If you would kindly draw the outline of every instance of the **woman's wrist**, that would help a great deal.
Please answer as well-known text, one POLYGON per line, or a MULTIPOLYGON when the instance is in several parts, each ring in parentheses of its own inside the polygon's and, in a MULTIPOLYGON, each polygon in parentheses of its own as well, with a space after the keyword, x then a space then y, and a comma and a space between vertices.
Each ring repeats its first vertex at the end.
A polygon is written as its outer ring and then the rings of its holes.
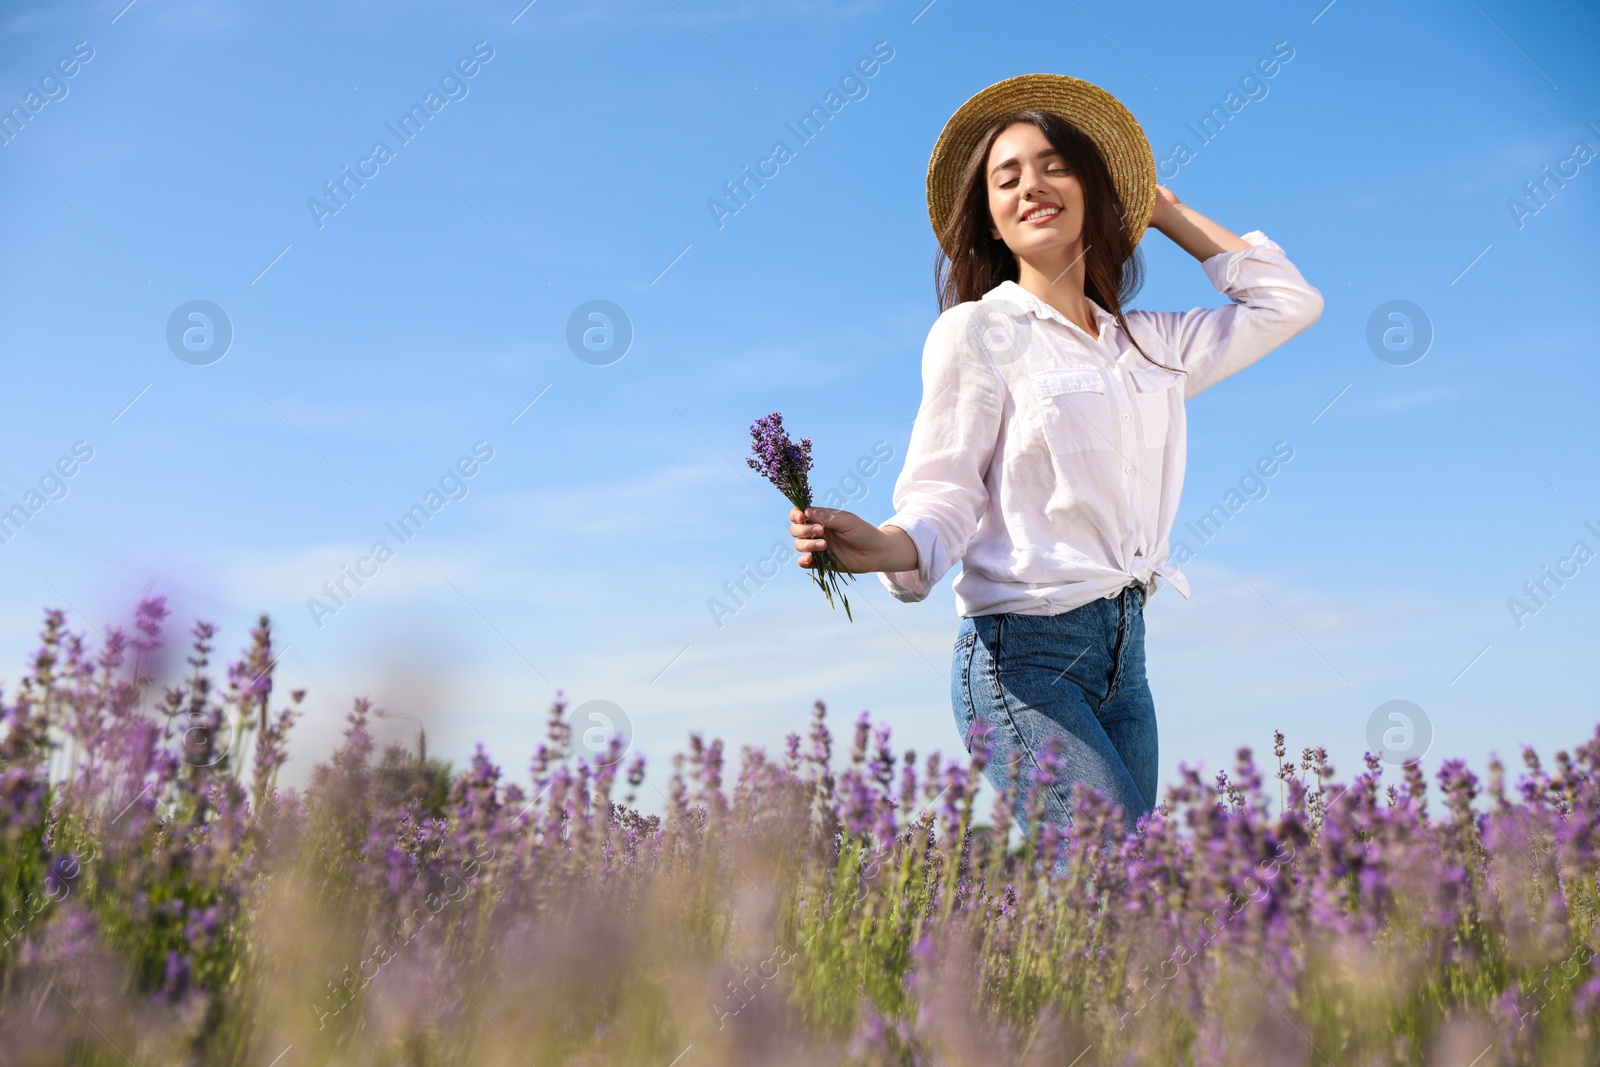
POLYGON ((1174 201, 1152 216, 1151 226, 1156 229, 1201 262, 1223 252, 1242 251, 1251 247, 1249 242, 1179 201, 1174 201))
POLYGON ((919 562, 919 555, 915 543, 906 531, 897 526, 886 524, 877 527, 883 538, 875 570, 890 573, 898 573, 917 570, 919 562))
POLYGON ((1170 221, 1176 212, 1182 205, 1178 203, 1170 204, 1158 200, 1148 224, 1150 228, 1168 236, 1168 228, 1170 221))

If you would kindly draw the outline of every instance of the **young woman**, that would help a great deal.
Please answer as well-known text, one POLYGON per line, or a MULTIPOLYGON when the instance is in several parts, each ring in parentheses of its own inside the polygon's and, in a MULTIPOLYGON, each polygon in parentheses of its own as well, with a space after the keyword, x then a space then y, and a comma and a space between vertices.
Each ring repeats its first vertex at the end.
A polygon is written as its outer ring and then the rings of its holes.
POLYGON ((893 496, 896 514, 877 527, 847 511, 817 507, 789 513, 801 568, 826 548, 847 572, 876 572, 896 599, 919 602, 957 561, 965 564, 953 587, 961 620, 955 644, 951 688, 955 717, 970 750, 974 722, 989 726, 988 780, 1000 789, 1014 768, 1049 781, 1044 817, 1068 826, 1072 785, 1081 781, 1101 790, 1134 821, 1157 803, 1157 725, 1145 671, 1143 605, 1162 577, 1187 597, 1188 581, 1167 557, 1185 469, 1185 400, 1249 365, 1318 320, 1324 301, 1274 243, 1258 230, 1241 237, 1183 204, 1156 181, 1151 151, 1136 121, 1108 92, 1060 75, 1027 75, 998 83, 973 97, 951 118, 935 147, 928 178, 930 217, 943 252, 935 269, 941 311, 923 349, 923 397, 893 496), (1194 256, 1229 305, 1181 312, 1123 310, 1142 280, 1136 246, 1148 225, 1194 256))

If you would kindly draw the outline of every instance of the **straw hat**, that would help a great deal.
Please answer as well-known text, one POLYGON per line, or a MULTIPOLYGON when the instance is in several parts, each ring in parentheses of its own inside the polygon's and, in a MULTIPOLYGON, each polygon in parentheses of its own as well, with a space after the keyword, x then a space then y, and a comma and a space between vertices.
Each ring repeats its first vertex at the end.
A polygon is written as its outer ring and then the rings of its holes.
POLYGON ((927 178, 927 194, 930 222, 943 244, 943 231, 954 209, 962 170, 989 123, 1005 113, 1033 108, 1058 115, 1083 131, 1099 148, 1127 213, 1125 217, 1132 245, 1139 244, 1154 208, 1157 174, 1148 140, 1132 114, 1112 95, 1094 84, 1065 75, 1037 73, 1012 77, 989 86, 968 99, 948 120, 932 151, 927 178))

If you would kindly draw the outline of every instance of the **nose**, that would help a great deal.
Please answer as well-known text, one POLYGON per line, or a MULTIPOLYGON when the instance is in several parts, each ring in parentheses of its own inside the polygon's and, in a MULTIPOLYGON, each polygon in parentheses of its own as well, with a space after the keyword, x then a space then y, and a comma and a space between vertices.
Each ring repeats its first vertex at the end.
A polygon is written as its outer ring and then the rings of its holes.
POLYGON ((1032 200, 1039 194, 1043 192, 1044 187, 1038 174, 1033 172, 1031 168, 1025 168, 1021 175, 1019 184, 1022 191, 1023 200, 1032 200))

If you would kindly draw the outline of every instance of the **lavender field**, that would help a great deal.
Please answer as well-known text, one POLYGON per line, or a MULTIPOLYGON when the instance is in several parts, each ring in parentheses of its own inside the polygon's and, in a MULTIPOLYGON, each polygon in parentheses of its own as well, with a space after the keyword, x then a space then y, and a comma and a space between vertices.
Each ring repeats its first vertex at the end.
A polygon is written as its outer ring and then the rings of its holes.
POLYGON ((274 692, 272 632, 265 617, 223 683, 213 677, 214 628, 198 625, 175 685, 153 679, 184 650, 164 647, 162 601, 146 601, 131 628, 93 646, 48 612, 39 652, 1 702, 0 1060, 7 1064, 450 1065, 968 1064, 1573 1065, 1597 1062, 1600 971, 1596 964, 1600 733, 1545 765, 1529 750, 1512 778, 1495 762, 1484 777, 1448 761, 1431 787, 1414 765, 1389 774, 1375 761, 1341 778, 1317 748, 1261 760, 1241 748, 1235 769, 1208 779, 1186 770, 1155 814, 1125 839, 1107 834, 1115 814, 1083 793, 1075 829, 1006 846, 1012 803, 1037 804, 1031 781, 977 811, 975 761, 903 752, 865 716, 835 739, 821 703, 779 754, 745 750, 734 771, 720 742, 694 736, 665 772, 612 748, 600 759, 576 755, 559 699, 530 761, 531 790, 509 782, 486 752, 458 773, 419 752, 374 744, 366 701, 355 701, 343 742, 301 792, 277 786, 303 693, 274 692))

